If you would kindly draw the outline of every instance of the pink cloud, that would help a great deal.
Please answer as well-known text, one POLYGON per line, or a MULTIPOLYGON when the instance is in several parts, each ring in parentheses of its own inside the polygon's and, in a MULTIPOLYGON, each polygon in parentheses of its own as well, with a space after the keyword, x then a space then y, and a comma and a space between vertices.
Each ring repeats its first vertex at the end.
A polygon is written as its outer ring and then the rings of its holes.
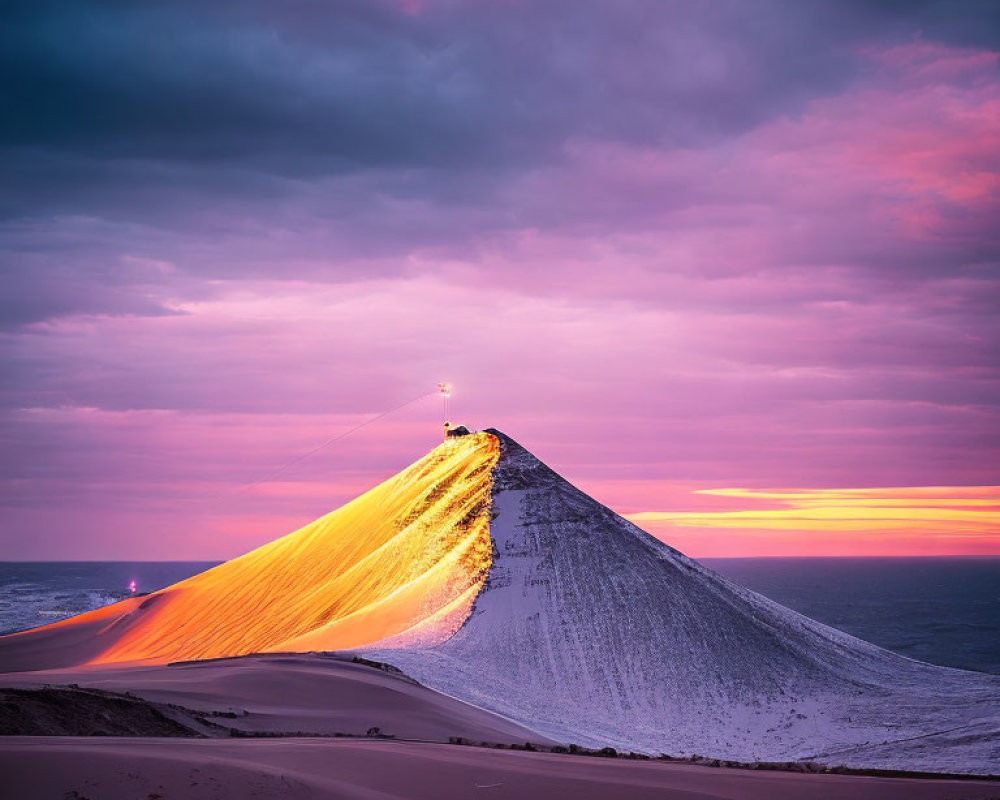
MULTIPOLYGON (((84 315, 43 322, 0 340, 27 375, 8 390, 10 441, 23 455, 20 472, 6 484, 5 520, 32 533, 14 556, 45 557, 58 539, 71 557, 228 557, 316 517, 421 456, 438 438, 434 401, 416 405, 250 492, 230 493, 340 430, 450 379, 459 420, 505 430, 612 507, 631 512, 685 502, 690 489, 721 485, 883 486, 987 483, 996 468, 996 280, 980 268, 997 254, 1000 95, 995 54, 920 42, 868 52, 869 68, 859 82, 730 138, 693 146, 637 144, 580 135, 566 142, 562 160, 513 174, 497 188, 496 207, 454 208, 452 218, 422 198, 376 205, 377 217, 463 230, 449 246, 416 239, 402 255, 336 252, 318 187, 305 215, 289 200, 265 240, 254 239, 255 219, 200 246, 180 245, 166 259, 130 246, 120 257, 151 297, 172 313, 160 317, 84 315), (199 280, 190 265, 204 259, 232 265, 233 277, 199 280), (71 522, 82 538, 57 533, 71 522)), ((737 537, 766 534, 670 531, 697 554, 740 553, 737 537)), ((350 175, 342 180, 360 192, 364 179, 350 175)), ((764 552, 775 542, 762 539, 747 551, 764 552)), ((801 546, 841 548, 816 538, 801 546)))

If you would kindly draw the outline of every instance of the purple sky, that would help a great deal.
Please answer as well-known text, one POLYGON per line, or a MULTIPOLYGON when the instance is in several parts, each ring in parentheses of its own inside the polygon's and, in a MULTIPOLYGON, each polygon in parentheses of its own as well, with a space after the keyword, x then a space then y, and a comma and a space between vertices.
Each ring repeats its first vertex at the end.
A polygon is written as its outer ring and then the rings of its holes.
MULTIPOLYGON (((695 490, 986 486, 1000 484, 1000 6, 994 2, 586 2, 434 2, 141 3, 23 1, 3 10, 0 232, 0 559, 229 557, 311 520, 421 456, 438 439, 439 408, 429 397, 257 486, 239 488, 349 426, 450 380, 458 420, 503 429, 604 502, 625 513, 744 509, 747 497, 693 494, 695 490)), ((931 535, 918 519, 904 534, 840 529, 718 536, 698 527, 655 531, 693 554, 1000 551, 1000 525, 931 535)))

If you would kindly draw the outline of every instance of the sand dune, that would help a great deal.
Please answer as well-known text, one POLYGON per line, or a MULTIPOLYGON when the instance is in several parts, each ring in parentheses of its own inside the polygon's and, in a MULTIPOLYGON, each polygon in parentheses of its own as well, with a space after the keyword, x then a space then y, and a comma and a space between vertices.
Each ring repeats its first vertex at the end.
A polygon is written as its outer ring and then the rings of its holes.
POLYGON ((455 736, 471 740, 503 743, 546 742, 551 741, 516 723, 419 685, 409 678, 345 659, 314 655, 275 655, 164 665, 128 666, 113 665, 2 675, 2 686, 24 688, 71 685, 132 695, 161 704, 173 704, 201 713, 222 731, 209 731, 210 736, 227 735, 228 728, 239 732, 365 735, 370 728, 377 727, 385 734, 408 739, 444 742, 455 736))
POLYGON ((657 762, 642 762, 402 742, 300 739, 259 740, 53 739, 17 737, 0 742, 0 797, 4 800, 86 798, 117 800, 182 797, 186 800, 247 800, 251 798, 394 800, 440 800, 482 797, 522 800, 560 798, 588 799, 606 798, 704 800, 980 800, 997 797, 997 784, 948 780, 932 781, 715 769, 657 762))
POLYGON ((353 501, 296 532, 168 588, 31 631, 0 638, 0 668, 4 671, 119 662, 201 659, 261 652, 347 649, 391 637, 415 646, 445 640, 464 621, 490 566, 489 515, 491 472, 498 456, 498 441, 487 433, 448 440, 404 471, 353 501))

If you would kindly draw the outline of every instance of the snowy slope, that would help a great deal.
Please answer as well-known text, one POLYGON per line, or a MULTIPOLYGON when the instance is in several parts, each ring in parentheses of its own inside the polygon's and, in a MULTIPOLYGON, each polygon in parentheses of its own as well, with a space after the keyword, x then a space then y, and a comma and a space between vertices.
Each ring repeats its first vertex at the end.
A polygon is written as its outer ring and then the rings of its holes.
POLYGON ((509 717, 557 740, 653 753, 694 754, 737 760, 817 759, 831 764, 944 771, 1000 772, 1000 677, 927 665, 901 657, 816 622, 726 580, 637 528, 578 490, 505 435, 490 430, 501 442, 501 456, 494 470, 492 535, 494 551, 489 576, 465 625, 450 639, 433 647, 394 649, 376 646, 371 656, 394 664, 428 686, 509 717))

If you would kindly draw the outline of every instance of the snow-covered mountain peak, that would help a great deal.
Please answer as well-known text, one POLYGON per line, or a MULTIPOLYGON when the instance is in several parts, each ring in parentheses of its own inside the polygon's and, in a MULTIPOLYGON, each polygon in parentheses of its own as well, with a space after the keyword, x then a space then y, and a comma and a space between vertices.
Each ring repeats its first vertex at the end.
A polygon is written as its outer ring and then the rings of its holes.
POLYGON ((378 656, 437 689, 508 716, 552 738, 582 744, 656 753, 697 754, 747 761, 805 759, 864 766, 987 773, 1000 758, 1000 677, 932 666, 901 657, 798 614, 725 579, 643 531, 573 486, 505 433, 488 428, 501 446, 493 477, 490 534, 494 554, 487 579, 465 623, 451 639, 431 647, 376 651, 378 656))

